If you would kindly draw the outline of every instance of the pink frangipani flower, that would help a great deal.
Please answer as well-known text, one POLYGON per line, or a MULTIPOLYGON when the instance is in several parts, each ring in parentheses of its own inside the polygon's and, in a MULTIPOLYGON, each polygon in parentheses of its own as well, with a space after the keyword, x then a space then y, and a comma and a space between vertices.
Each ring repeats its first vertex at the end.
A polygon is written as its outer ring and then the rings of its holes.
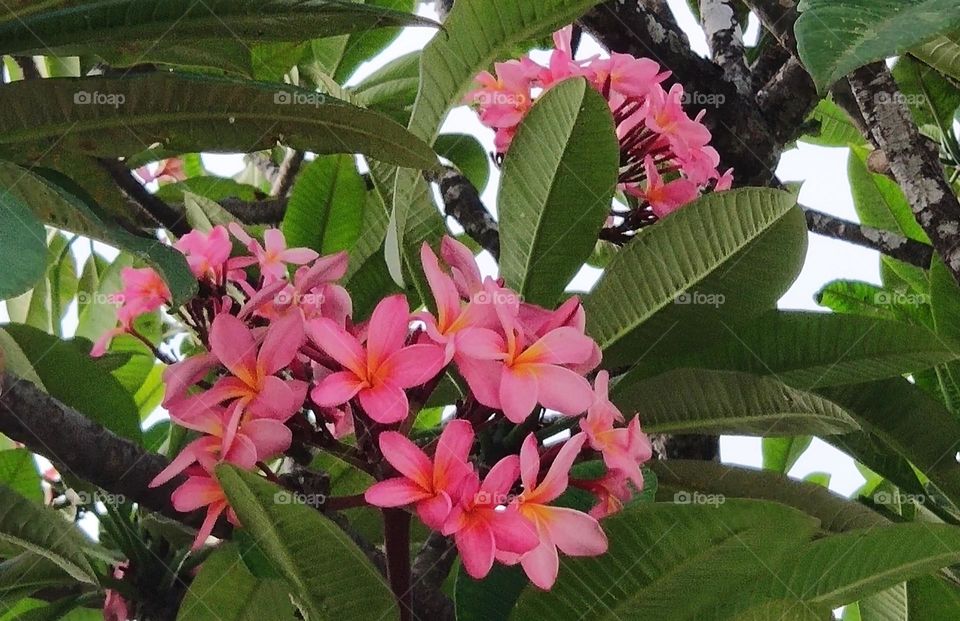
POLYGON ((388 431, 380 435, 379 442, 384 458, 403 476, 385 480, 375 484, 366 491, 365 498, 370 504, 381 507, 397 507, 415 503, 417 513, 424 524, 435 530, 440 530, 455 504, 459 501, 462 484, 465 477, 473 472, 467 460, 473 442, 474 434, 470 423, 463 420, 454 420, 447 424, 438 441, 433 462, 420 448, 401 434, 388 431))
POLYGON ((593 350, 592 340, 581 332, 571 327, 561 327, 550 331, 529 345, 518 320, 501 306, 497 306, 505 335, 486 328, 468 328, 458 336, 458 350, 466 360, 458 360, 458 366, 478 400, 483 404, 502 411, 511 422, 520 423, 532 412, 538 402, 545 407, 571 416, 585 411, 592 401, 592 393, 588 382, 581 376, 563 365, 582 363, 590 357, 593 350))
POLYGON ((312 390, 312 400, 321 407, 334 407, 346 403, 356 396, 365 412, 375 421, 386 424, 402 421, 409 415, 409 403, 404 389, 420 385, 435 377, 443 367, 445 358, 443 347, 427 344, 405 345, 410 319, 409 306, 403 294, 387 297, 377 305, 369 322, 366 348, 357 338, 329 319, 313 320, 308 326, 310 336, 317 346, 345 368, 326 377, 312 390))
POLYGON ((190 232, 176 242, 175 247, 185 255, 193 275, 200 279, 209 276, 218 281, 222 276, 224 267, 230 257, 232 246, 227 229, 219 224, 206 233, 196 230, 190 232))
MULTIPOLYGON (((567 488, 569 472, 586 439, 581 433, 565 442, 542 481, 537 482, 541 464, 535 435, 530 433, 523 443, 520 455, 520 471, 524 492, 514 501, 520 514, 536 527, 539 543, 536 548, 522 555, 519 560, 526 574, 535 585, 542 589, 550 589, 557 578, 559 566, 558 548, 566 554, 572 556, 596 556, 606 552, 608 544, 606 535, 595 518, 571 508, 552 506, 548 504, 558 498, 567 488)), ((506 560, 512 560, 508 555, 506 560)))
POLYGON ((231 223, 230 232, 245 245, 258 262, 262 276, 267 283, 282 279, 287 276, 287 264, 304 265, 318 258, 319 254, 314 250, 306 248, 287 248, 283 233, 278 229, 267 229, 264 233, 264 245, 253 239, 239 224, 231 223))
POLYGON ((519 459, 515 454, 504 458, 493 466, 481 484, 478 476, 474 471, 463 480, 461 502, 453 508, 441 531, 445 535, 453 535, 465 569, 469 575, 480 580, 488 574, 498 553, 524 554, 537 546, 539 542, 534 525, 524 518, 515 508, 508 506, 510 491, 519 476, 519 459))
POLYGON ((601 453, 605 464, 609 469, 622 471, 638 490, 642 490, 644 481, 640 465, 652 458, 652 446, 647 436, 641 431, 639 418, 635 416, 626 427, 615 428, 614 423, 623 423, 624 416, 608 398, 609 381, 608 372, 604 370, 598 373, 595 382, 595 401, 588 410, 587 416, 580 420, 580 425, 589 440, 590 446, 601 453))
MULTIPOLYGON (((200 468, 196 468, 189 476, 187 480, 174 491, 171 497, 173 506, 177 511, 187 513, 206 507, 206 516, 198 532, 193 544, 194 549, 200 548, 211 534, 220 516, 225 512, 229 521, 235 525, 239 525, 239 521, 233 511, 229 507, 226 495, 216 478, 200 468)), ((253 465, 236 464, 241 467, 249 468, 253 465)))

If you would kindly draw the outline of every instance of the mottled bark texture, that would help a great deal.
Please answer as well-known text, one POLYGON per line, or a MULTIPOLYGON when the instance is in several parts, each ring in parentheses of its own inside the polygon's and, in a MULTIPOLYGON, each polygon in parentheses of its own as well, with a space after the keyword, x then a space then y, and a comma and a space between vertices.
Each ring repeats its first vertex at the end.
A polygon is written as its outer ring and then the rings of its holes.
POLYGON ((466 234, 492 255, 499 260, 500 248, 498 225, 482 202, 478 191, 468 179, 456 169, 447 167, 437 174, 428 175, 428 181, 438 184, 444 207, 445 214, 453 218, 463 226, 466 234))
POLYGON ((722 68, 725 78, 733 84, 741 95, 748 97, 752 94, 752 78, 747 62, 741 26, 737 19, 733 0, 699 0, 701 22, 713 60, 722 68))

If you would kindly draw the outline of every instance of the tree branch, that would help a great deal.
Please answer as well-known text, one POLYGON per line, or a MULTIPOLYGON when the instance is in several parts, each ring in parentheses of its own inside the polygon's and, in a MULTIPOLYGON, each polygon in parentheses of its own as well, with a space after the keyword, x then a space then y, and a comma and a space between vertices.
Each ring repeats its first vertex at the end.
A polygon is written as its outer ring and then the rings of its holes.
POLYGON ((856 70, 849 78, 857 103, 879 146, 885 153, 894 176, 903 190, 918 222, 929 237, 934 247, 956 279, 960 283, 960 204, 944 174, 936 145, 920 133, 891 74, 883 63, 876 63, 856 70))
POLYGON ((454 218, 462 225, 469 236, 498 260, 500 252, 498 225, 481 201, 478 191, 464 175, 454 168, 446 167, 439 173, 430 173, 426 175, 427 181, 438 184, 444 205, 446 215, 454 218))
POLYGON ((277 178, 273 184, 271 191, 271 195, 282 198, 287 196, 295 181, 298 173, 305 159, 305 152, 300 150, 292 150, 287 155, 280 167, 277 178))
MULTIPOLYGON (((147 452, 135 443, 120 437, 76 411, 61 403, 29 382, 5 372, 0 379, 0 432, 50 460, 63 473, 70 474, 172 519, 195 528, 201 524, 204 516, 201 511, 188 514, 177 512, 170 500, 171 493, 186 479, 182 475, 158 488, 149 488, 149 484, 170 462, 161 455, 147 452)), ((223 521, 215 532, 219 537, 230 532, 229 526, 223 521)))
POLYGON ((183 211, 179 213, 164 201, 149 192, 133 175, 127 166, 118 160, 101 158, 97 160, 102 168, 108 172, 115 182, 126 195, 146 211, 164 227, 180 237, 190 232, 190 228, 185 219, 183 211))
POLYGON ((824 213, 801 205, 805 213, 808 231, 816 234, 861 246, 921 268, 928 269, 933 255, 933 247, 918 241, 910 239, 895 233, 865 226, 824 213))
POLYGON ((732 0, 699 0, 701 21, 714 62, 722 68, 726 79, 734 84, 740 94, 748 98, 752 93, 752 78, 747 62, 741 27, 738 22, 732 0))

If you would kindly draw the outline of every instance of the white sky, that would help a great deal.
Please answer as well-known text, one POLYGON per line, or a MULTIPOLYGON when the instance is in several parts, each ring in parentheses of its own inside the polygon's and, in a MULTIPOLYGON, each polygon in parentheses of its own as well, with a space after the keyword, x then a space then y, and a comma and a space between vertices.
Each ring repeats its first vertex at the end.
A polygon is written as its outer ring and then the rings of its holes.
MULTIPOLYGON (((804 182, 800 197, 802 203, 822 211, 856 221, 846 170, 847 149, 824 148, 802 144, 784 155, 778 170, 781 180, 804 182)), ((780 307, 794 309, 819 309, 812 297, 825 283, 838 278, 857 279, 879 283, 879 262, 877 253, 811 234, 807 262, 798 280, 781 300, 780 307)), ((801 478, 813 472, 826 472, 832 474, 830 488, 848 496, 865 481, 850 458, 816 439, 789 474, 801 478)), ((409 29, 374 61, 361 67, 353 81, 359 81, 390 60, 404 53, 420 49, 434 33, 428 29, 409 29)), ((720 442, 724 462, 760 467, 760 438, 724 437, 720 442)), ((493 133, 479 124, 474 113, 465 107, 453 111, 443 128, 445 132, 469 133, 478 136, 488 150, 493 151, 493 133)), ((690 36, 693 48, 706 55, 706 43, 702 32, 683 0, 668 0, 683 28, 690 36)), ((206 155, 203 161, 212 173, 227 176, 235 175, 242 168, 241 157, 230 155, 206 155)), ((486 205, 495 211, 499 173, 494 169, 483 199, 486 205)), ((577 289, 587 289, 596 277, 597 271, 587 269, 574 281, 577 289)), ((581 55, 586 56, 602 52, 595 42, 586 39, 581 47, 581 55)), ((747 37, 756 37, 756 24, 751 24, 747 37)), ((489 272, 496 268, 487 256, 485 266, 489 272)), ((431 8, 420 11, 427 16, 437 17, 431 8)), ((5 309, 0 306, 0 321, 7 321, 5 309)))

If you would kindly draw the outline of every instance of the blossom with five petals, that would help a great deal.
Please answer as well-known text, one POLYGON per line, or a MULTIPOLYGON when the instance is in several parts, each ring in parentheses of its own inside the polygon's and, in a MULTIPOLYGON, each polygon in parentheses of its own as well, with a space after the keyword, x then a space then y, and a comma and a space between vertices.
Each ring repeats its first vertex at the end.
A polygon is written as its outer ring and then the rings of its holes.
POLYGON ((514 508, 508 505, 510 491, 517 479, 520 470, 519 459, 515 454, 504 458, 492 467, 482 483, 475 471, 465 477, 462 487, 462 498, 460 503, 454 506, 441 531, 445 535, 453 535, 465 569, 469 575, 479 580, 488 574, 498 553, 523 554, 535 548, 539 542, 535 527, 514 508))
POLYGON ((346 403, 356 396, 365 412, 375 421, 386 424, 399 422, 409 415, 409 402, 404 390, 423 384, 436 376, 445 364, 444 348, 429 344, 405 345, 410 319, 409 306, 404 295, 395 295, 386 298, 377 305, 368 324, 366 347, 353 335, 330 319, 322 318, 308 323, 309 336, 324 352, 343 366, 344 370, 326 376, 312 390, 311 397, 319 407, 334 407, 346 403))
MULTIPOLYGON (((541 589, 550 589, 557 578, 559 566, 558 549, 571 556, 596 556, 606 552, 608 544, 606 535, 595 518, 574 509, 548 505, 563 493, 568 486, 570 470, 586 439, 581 433, 565 441, 542 481, 537 482, 541 466, 536 437, 531 433, 522 444, 520 456, 520 473, 524 491, 514 502, 520 514, 535 526, 539 541, 537 547, 519 557, 519 561, 530 580, 541 589)), ((508 555, 501 555, 501 561, 514 562, 518 559, 508 555)))
POLYGON ((264 281, 268 283, 283 279, 287 276, 287 264, 304 265, 318 258, 319 254, 314 250, 307 248, 288 248, 283 233, 278 229, 267 229, 264 233, 264 244, 262 245, 248 234, 239 224, 230 223, 230 232, 245 245, 258 262, 264 281))
POLYGON ((696 184, 686 178, 679 178, 665 183, 657 168, 652 157, 647 155, 644 163, 647 179, 646 188, 642 188, 638 185, 626 187, 628 192, 647 201, 656 215, 661 218, 675 211, 696 198, 699 194, 699 190, 696 184))
POLYGON ((475 436, 471 424, 464 420, 454 420, 447 424, 438 441, 433 461, 416 445, 404 436, 396 432, 383 432, 379 437, 379 444, 384 457, 402 476, 384 480, 373 485, 365 493, 366 502, 379 507, 397 507, 415 503, 417 513, 424 524, 435 530, 440 530, 453 507, 460 499, 461 483, 473 471, 467 460, 475 436))
POLYGON ((217 282, 222 276, 224 267, 230 257, 232 246, 227 229, 219 225, 214 227, 207 234, 197 229, 181 237, 174 246, 184 254, 194 276, 200 279, 210 276, 217 282))

